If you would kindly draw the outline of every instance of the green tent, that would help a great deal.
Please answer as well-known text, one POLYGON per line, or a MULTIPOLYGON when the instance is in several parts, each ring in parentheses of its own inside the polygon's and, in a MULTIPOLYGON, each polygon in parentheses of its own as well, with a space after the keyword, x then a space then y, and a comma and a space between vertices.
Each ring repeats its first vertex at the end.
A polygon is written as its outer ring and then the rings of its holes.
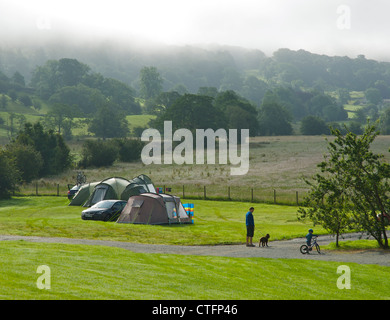
POLYGON ((104 180, 97 184, 88 199, 83 206, 85 207, 89 207, 103 200, 114 199, 121 199, 122 192, 126 189, 130 182, 126 179, 118 177, 113 177, 104 180))
POLYGON ((96 185, 100 183, 98 182, 92 182, 94 183, 90 183, 82 185, 69 204, 71 206, 80 206, 84 204, 87 201, 91 194, 93 192, 96 185))
POLYGON ((127 201, 131 196, 140 194, 148 192, 155 193, 156 193, 156 190, 151 180, 148 176, 142 174, 135 178, 131 180, 130 181, 130 182, 121 195, 121 200, 125 200, 127 201))
POLYGON ((108 178, 99 182, 96 182, 83 185, 75 195, 69 205, 82 205, 85 207, 89 207, 102 200, 115 199, 127 201, 130 196, 148 192, 157 193, 151 179, 147 176, 142 174, 131 180, 119 177, 114 177, 108 178))

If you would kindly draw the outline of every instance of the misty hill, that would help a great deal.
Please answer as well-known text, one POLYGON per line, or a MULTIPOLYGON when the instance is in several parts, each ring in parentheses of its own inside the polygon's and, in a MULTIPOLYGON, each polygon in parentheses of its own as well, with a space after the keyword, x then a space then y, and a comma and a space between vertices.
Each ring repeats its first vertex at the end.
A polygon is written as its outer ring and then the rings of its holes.
POLYGON ((143 66, 156 66, 163 78, 163 91, 175 90, 179 92, 197 93, 200 87, 216 87, 219 91, 234 90, 258 105, 267 89, 278 85, 305 88, 315 88, 327 91, 332 91, 342 88, 352 91, 363 91, 371 87, 377 87, 386 95, 382 98, 390 98, 390 63, 367 59, 362 55, 355 58, 337 56, 333 57, 311 53, 303 50, 295 51, 281 48, 268 57, 260 50, 215 45, 206 47, 183 46, 133 46, 112 42, 80 43, 53 42, 44 46, 35 46, 12 48, 3 46, 0 50, 0 71, 10 77, 17 71, 24 76, 26 83, 30 82, 33 70, 38 66, 45 64, 47 60, 66 58, 73 58, 89 66, 94 72, 101 73, 104 77, 113 78, 124 82, 139 91, 139 73, 143 66))
MULTIPOLYGON (((362 54, 355 58, 320 55, 301 50, 279 49, 269 57, 259 50, 216 45, 204 47, 184 46, 126 46, 111 42, 76 44, 53 42, 46 46, 4 47, 0 50, 0 112, 45 115, 49 126, 59 131, 65 129, 70 137, 77 124, 74 118, 84 118, 92 129, 91 121, 98 123, 105 117, 120 123, 124 116, 142 114, 162 115, 176 101, 200 101, 202 96, 208 96, 214 99, 213 106, 223 113, 228 127, 237 128, 255 119, 253 134, 271 135, 299 133, 298 124, 305 119, 308 124, 321 129, 317 134, 328 132, 326 124, 351 120, 350 114, 359 123, 355 126, 359 131, 367 118, 376 119, 380 117, 387 123, 385 132, 390 132, 390 114, 387 110, 386 99, 390 99, 390 63, 366 59, 362 54), (145 88, 147 82, 155 88, 145 88), (183 97, 187 93, 195 96, 183 97), (100 113, 102 119, 96 119, 100 113)), ((5 115, 2 126, 12 135, 11 115, 5 115)), ((178 102, 175 107, 186 108, 178 102)), ((126 123, 121 123, 120 127, 126 128, 126 123)), ((120 135, 125 135, 125 129, 120 135)))

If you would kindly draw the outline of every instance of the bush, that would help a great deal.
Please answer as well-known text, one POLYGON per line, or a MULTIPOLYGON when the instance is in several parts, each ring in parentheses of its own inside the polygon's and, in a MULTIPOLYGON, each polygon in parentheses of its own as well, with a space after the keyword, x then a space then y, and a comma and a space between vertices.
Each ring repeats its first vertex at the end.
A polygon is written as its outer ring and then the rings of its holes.
POLYGON ((39 176, 58 174, 64 171, 70 167, 72 162, 72 158, 70 154, 70 150, 63 140, 62 136, 52 131, 53 130, 45 131, 40 122, 33 124, 27 122, 24 126, 24 129, 19 132, 14 143, 30 146, 36 151, 39 152, 43 160, 43 164, 40 169, 39 176))
POLYGON ((139 139, 117 139, 115 140, 119 150, 119 160, 123 162, 129 162, 136 161, 140 159, 142 150, 145 144, 144 142, 143 142, 139 139))
POLYGON ((20 177, 19 173, 16 167, 14 162, 9 158, 4 150, 3 151, 0 146, 0 199, 9 198, 12 193, 17 189, 17 185, 19 181, 20 177))
POLYGON ((330 134, 330 131, 324 120, 320 118, 315 116, 310 115, 302 119, 300 128, 301 134, 306 135, 315 135, 330 134))
POLYGON ((21 144, 14 143, 7 145, 6 153, 8 157, 14 161, 16 167, 19 171, 21 176, 21 180, 25 182, 29 182, 34 179, 39 177, 39 173, 43 165, 43 160, 40 153, 35 150, 32 146, 25 145, 21 144))
POLYGON ((84 142, 82 152, 82 159, 79 163, 79 167, 87 167, 94 166, 96 167, 111 166, 118 157, 118 145, 109 140, 88 140, 84 142))

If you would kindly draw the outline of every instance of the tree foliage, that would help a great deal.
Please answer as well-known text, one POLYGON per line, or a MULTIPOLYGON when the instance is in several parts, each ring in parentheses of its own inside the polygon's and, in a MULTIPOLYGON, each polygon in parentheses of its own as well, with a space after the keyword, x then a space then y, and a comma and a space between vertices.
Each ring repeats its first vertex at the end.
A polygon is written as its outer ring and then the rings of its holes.
POLYGON ((118 157, 118 145, 109 140, 86 140, 83 144, 82 155, 82 159, 79 164, 80 167, 98 167, 111 166, 118 157))
POLYGON ((38 178, 43 165, 42 155, 32 147, 34 146, 15 143, 12 143, 6 146, 6 154, 8 157, 14 164, 17 170, 19 171, 21 180, 23 182, 30 182, 34 179, 38 178))
POLYGON ((24 129, 19 132, 15 139, 14 143, 30 146, 42 156, 42 165, 39 171, 39 176, 57 174, 62 172, 70 167, 72 160, 68 146, 65 143, 61 135, 55 133, 51 130, 45 131, 41 123, 39 122, 32 124, 28 122, 24 125, 24 129))
POLYGON ((300 129, 301 134, 306 135, 317 135, 328 134, 331 132, 330 131, 324 120, 318 117, 309 115, 302 119, 300 129))
POLYGON ((129 126, 127 121, 124 115, 120 112, 105 105, 98 109, 98 110, 91 122, 89 126, 88 130, 93 133, 98 137, 105 139, 115 137, 125 137, 129 132, 129 126))
POLYGON ((263 103, 260 108, 258 117, 259 125, 259 131, 260 135, 267 135, 265 136, 274 135, 292 135, 291 114, 282 106, 276 103, 263 103))
POLYGON ((389 248, 388 239, 386 233, 386 227, 388 223, 388 217, 390 210, 390 197, 388 192, 390 188, 390 165, 383 160, 383 155, 373 153, 370 148, 378 133, 375 125, 367 125, 363 134, 359 136, 351 132, 343 136, 339 130, 331 130, 336 139, 328 144, 329 155, 318 165, 322 172, 314 177, 313 183, 309 183, 311 189, 305 204, 311 209, 301 208, 300 212, 305 216, 309 216, 334 232, 340 232, 347 226, 367 232, 376 239, 381 248, 389 248), (350 224, 346 224, 349 220, 350 224))
POLYGON ((140 76, 139 74, 140 82, 140 94, 142 98, 149 99, 156 98, 162 91, 163 80, 161 76, 156 67, 153 66, 149 67, 143 67, 140 71, 140 76))
POLYGON ((0 147, 0 199, 9 198, 13 192, 17 190, 17 185, 20 179, 20 174, 13 160, 6 154, 5 150, 0 147))

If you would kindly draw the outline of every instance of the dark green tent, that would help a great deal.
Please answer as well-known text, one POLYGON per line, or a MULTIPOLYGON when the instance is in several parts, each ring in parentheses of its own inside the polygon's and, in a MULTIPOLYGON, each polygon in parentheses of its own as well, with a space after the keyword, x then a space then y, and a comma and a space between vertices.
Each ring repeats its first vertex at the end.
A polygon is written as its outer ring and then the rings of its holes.
POLYGON ((83 185, 71 201, 69 205, 82 205, 85 207, 89 207, 100 201, 109 199, 128 200, 130 196, 148 192, 156 193, 156 191, 151 179, 147 176, 142 174, 131 180, 119 177, 112 177, 101 181, 83 185))

